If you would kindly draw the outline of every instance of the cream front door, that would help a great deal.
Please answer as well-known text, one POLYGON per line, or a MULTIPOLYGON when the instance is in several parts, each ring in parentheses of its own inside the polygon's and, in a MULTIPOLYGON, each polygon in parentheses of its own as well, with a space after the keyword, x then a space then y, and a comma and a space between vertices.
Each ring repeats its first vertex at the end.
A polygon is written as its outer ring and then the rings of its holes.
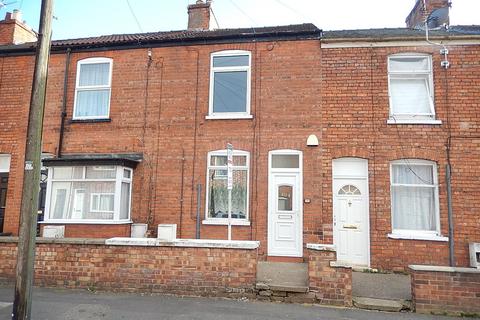
POLYGON ((302 257, 303 253, 302 228, 302 200, 300 184, 300 172, 279 173, 273 172, 270 176, 269 186, 268 245, 268 255, 274 256, 302 257))
POLYGON ((369 266, 368 247, 369 249, 368 238, 369 234, 368 221, 368 197, 366 194, 367 188, 365 179, 335 179, 334 184, 334 216, 335 240, 337 252, 337 260, 345 262, 354 265, 365 266, 369 266))

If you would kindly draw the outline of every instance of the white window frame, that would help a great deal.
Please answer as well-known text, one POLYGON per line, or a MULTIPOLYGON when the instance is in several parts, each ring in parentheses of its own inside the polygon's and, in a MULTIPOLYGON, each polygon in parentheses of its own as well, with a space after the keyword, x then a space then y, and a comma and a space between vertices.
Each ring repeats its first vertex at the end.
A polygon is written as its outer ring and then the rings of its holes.
MULTIPOLYGON (((133 169, 127 167, 114 165, 115 169, 115 178, 111 179, 86 179, 86 167, 96 167, 89 165, 72 165, 71 167, 83 167, 82 179, 53 179, 54 170, 59 167, 57 166, 47 168, 48 174, 46 198, 44 220, 40 223, 53 224, 122 224, 131 223, 132 191, 133 169), (52 213, 51 209, 52 184, 55 182, 95 182, 97 181, 106 181, 115 182, 114 205, 114 217, 112 220, 92 219, 54 219, 50 217, 52 213), (122 182, 129 183, 129 202, 128 215, 127 219, 120 219, 121 190, 122 182), (124 170, 128 170, 130 173, 130 178, 124 178, 124 170)), ((110 167, 113 165, 105 165, 110 167)), ((97 211, 100 212, 107 212, 105 211, 97 211)))
POLYGON ((113 196, 114 198, 114 203, 115 201, 115 193, 91 193, 90 196, 90 212, 96 212, 100 213, 103 212, 110 213, 114 213, 114 209, 113 211, 107 210, 94 209, 93 206, 93 199, 96 195, 98 198, 98 204, 100 208, 101 201, 102 200, 100 200, 102 196, 113 196))
POLYGON ((441 121, 435 119, 436 115, 435 111, 434 94, 433 69, 432 58, 430 54, 408 53, 401 53, 399 54, 394 54, 389 56, 387 61, 388 79, 389 109, 389 118, 387 121, 388 124, 441 124, 441 121), (427 87, 429 99, 430 113, 393 113, 393 104, 391 90, 391 79, 402 79, 406 80, 411 79, 421 79, 422 75, 427 83, 427 87), (428 71, 420 70, 392 71, 390 67, 390 62, 393 58, 397 59, 402 58, 423 58, 427 59, 428 67, 428 71), (407 77, 411 74, 411 78, 407 77))
POLYGON ((109 119, 110 114, 111 94, 112 71, 113 67, 113 59, 109 58, 101 57, 95 57, 93 58, 88 58, 80 60, 77 63, 76 81, 74 101, 73 115, 72 118, 74 120, 86 120, 105 119, 109 119), (105 115, 89 116, 76 116, 77 103, 77 99, 78 93, 82 91, 101 90, 106 90, 107 88, 109 91, 109 102, 107 107, 107 111, 105 115), (97 64, 100 63, 109 63, 109 70, 108 85, 90 86, 79 86, 81 66, 87 64, 97 64))
POLYGON ((224 50, 226 51, 215 52, 211 54, 210 65, 210 77, 209 100, 209 114, 205 119, 249 119, 253 118, 250 112, 251 108, 251 66, 252 60, 250 51, 240 50, 224 50), (245 112, 213 112, 214 92, 214 81, 215 73, 228 72, 234 72, 237 71, 247 71, 247 88, 246 107, 245 112), (214 67, 214 57, 237 56, 243 56, 247 55, 249 59, 249 66, 220 67, 214 67))
POLYGON ((400 239, 436 240, 443 241, 444 237, 441 236, 440 220, 439 201, 438 171, 437 164, 432 161, 417 159, 401 159, 390 162, 390 180, 391 226, 392 233, 388 235, 389 238, 400 239), (428 166, 432 168, 433 178, 433 185, 429 186, 434 189, 434 197, 436 230, 419 230, 397 229, 394 228, 394 216, 393 199, 394 195, 393 186, 400 186, 413 187, 417 186, 426 187, 426 184, 403 184, 393 183, 393 166, 400 165, 406 166, 417 165, 428 166))
MULTIPOLYGON (((219 225, 228 225, 228 218, 213 218, 209 217, 209 195, 208 197, 209 189, 209 174, 210 170, 221 170, 226 169, 226 165, 222 166, 210 165, 211 161, 211 157, 216 156, 227 156, 227 150, 216 150, 208 153, 207 158, 206 184, 205 201, 205 218, 202 222, 202 224, 219 225)), ((233 156, 246 156, 246 166, 233 166, 232 169, 235 170, 241 170, 246 171, 247 175, 247 179, 246 183, 247 187, 246 194, 246 211, 244 219, 240 218, 231 218, 232 225, 250 225, 249 216, 249 207, 250 185, 250 153, 246 151, 240 150, 234 150, 233 156)))

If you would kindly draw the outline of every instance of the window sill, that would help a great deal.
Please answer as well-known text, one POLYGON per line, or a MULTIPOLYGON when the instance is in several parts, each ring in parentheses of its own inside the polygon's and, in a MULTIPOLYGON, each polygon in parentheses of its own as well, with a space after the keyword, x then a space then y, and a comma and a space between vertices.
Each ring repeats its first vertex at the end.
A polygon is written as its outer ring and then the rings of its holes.
POLYGON ((62 224, 60 225, 69 224, 89 224, 108 225, 116 225, 127 224, 131 224, 132 222, 131 220, 119 221, 109 221, 89 220, 47 220, 45 221, 40 221, 37 223, 42 224, 62 224))
POLYGON ((209 115, 205 117, 205 119, 210 120, 230 120, 249 119, 253 119, 253 115, 247 115, 249 114, 241 115, 235 115, 223 114, 221 115, 209 115))
POLYGON ((72 119, 68 122, 71 123, 105 123, 113 121, 109 118, 101 118, 99 119, 72 119))
MULTIPOLYGON (((228 225, 228 219, 206 219, 208 220, 203 220, 202 223, 204 225, 228 225)), ((233 226, 250 226, 250 221, 246 220, 242 220, 232 219, 231 224, 233 226)))
POLYGON ((448 242, 449 238, 447 237, 435 235, 427 234, 422 235, 420 234, 400 234, 390 233, 392 234, 388 234, 388 238, 393 239, 417 240, 432 241, 444 242, 448 242))
POLYGON ((439 120, 429 119, 396 119, 398 120, 392 119, 388 119, 387 122, 387 124, 419 124, 419 125, 423 124, 428 125, 441 125, 443 121, 439 120))

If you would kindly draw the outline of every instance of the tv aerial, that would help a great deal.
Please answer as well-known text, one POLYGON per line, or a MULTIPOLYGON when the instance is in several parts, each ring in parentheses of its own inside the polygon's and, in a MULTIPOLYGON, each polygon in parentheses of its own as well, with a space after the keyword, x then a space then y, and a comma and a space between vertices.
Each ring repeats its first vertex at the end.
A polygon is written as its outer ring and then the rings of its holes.
POLYGON ((9 3, 7 3, 2 0, 0 0, 0 9, 2 9, 7 6, 13 4, 17 2, 18 1, 7 2, 9 3))

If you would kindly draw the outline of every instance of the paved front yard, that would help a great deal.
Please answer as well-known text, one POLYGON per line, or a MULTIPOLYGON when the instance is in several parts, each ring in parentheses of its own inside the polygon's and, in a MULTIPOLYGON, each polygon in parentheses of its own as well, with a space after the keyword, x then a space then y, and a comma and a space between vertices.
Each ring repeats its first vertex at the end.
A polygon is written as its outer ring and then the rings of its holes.
MULTIPOLYGON (((360 320, 401 319, 452 319, 438 316, 426 316, 409 313, 386 313, 305 305, 268 303, 200 298, 182 298, 164 295, 150 296, 103 293, 92 293, 87 291, 42 289, 36 288, 34 292, 34 299, 32 315, 32 320, 126 320, 139 319, 143 320, 176 319, 197 319, 201 320, 214 319, 228 320, 243 319, 305 319, 312 320, 317 319, 340 320, 356 319, 360 320)), ((0 287, 0 319, 9 320, 12 306, 13 289, 9 287, 0 287)))

